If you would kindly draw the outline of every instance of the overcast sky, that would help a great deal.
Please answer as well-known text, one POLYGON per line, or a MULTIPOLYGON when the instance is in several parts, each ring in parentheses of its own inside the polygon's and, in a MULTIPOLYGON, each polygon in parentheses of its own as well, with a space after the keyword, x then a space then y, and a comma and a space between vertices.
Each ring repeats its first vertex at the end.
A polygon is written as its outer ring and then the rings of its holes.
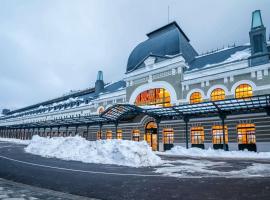
POLYGON ((0 108, 18 108, 59 96, 71 90, 83 89, 94 85, 98 70, 103 70, 105 82, 123 79, 129 54, 136 45, 146 39, 146 33, 164 25, 168 22, 167 11, 170 4, 170 21, 176 21, 191 40, 191 44, 200 53, 232 44, 241 44, 249 42, 248 34, 251 23, 251 11, 261 9, 264 23, 267 29, 267 38, 269 38, 270 18, 270 0, 264 0, 166 0, 116 0, 112 1, 98 0, 24 0, 0 0, 0 108))

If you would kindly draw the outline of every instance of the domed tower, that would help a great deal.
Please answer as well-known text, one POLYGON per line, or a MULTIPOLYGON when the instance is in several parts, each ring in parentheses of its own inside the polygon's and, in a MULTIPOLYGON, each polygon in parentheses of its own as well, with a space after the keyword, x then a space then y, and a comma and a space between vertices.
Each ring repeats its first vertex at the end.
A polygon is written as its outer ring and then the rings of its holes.
POLYGON ((127 65, 125 80, 127 84, 126 91, 126 98, 129 103, 141 106, 168 106, 177 104, 179 99, 181 98, 182 88, 180 84, 182 77, 183 70, 187 68, 187 64, 193 61, 198 54, 195 49, 191 46, 189 38, 178 25, 175 21, 147 34, 148 39, 137 45, 130 54, 127 65))
POLYGON ((146 58, 150 56, 167 57, 179 55, 181 54, 184 58, 187 63, 191 62, 198 54, 195 50, 190 44, 190 40, 176 22, 172 22, 147 34, 148 39, 136 46, 129 56, 127 66, 126 73, 131 72, 139 68, 144 67, 144 63, 143 62, 146 58))

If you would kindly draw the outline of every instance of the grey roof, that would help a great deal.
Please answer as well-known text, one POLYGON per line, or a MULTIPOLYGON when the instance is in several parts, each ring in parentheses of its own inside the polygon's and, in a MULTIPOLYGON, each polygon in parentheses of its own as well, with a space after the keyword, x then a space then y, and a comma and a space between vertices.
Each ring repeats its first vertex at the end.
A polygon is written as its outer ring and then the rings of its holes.
MULTIPOLYGON (((46 101, 32 105, 22 108, 11 111, 6 115, 10 115, 16 113, 24 112, 26 111, 30 111, 34 109, 38 109, 41 106, 50 106, 55 103, 59 103, 63 102, 64 105, 65 103, 65 101, 71 98, 78 98, 77 102, 88 101, 86 100, 90 101, 93 100, 99 96, 95 94, 95 88, 90 88, 88 89, 82 90, 74 93, 46 101)), ((114 82, 110 84, 106 84, 104 88, 104 92, 102 93, 111 93, 124 88, 126 87, 126 82, 122 80, 116 82, 114 82)))
POLYGON ((192 62, 189 63, 189 67, 190 66, 188 70, 200 69, 208 65, 212 65, 224 62, 226 60, 231 57, 231 55, 235 54, 236 52, 246 50, 244 49, 248 49, 251 47, 248 45, 242 45, 244 46, 239 46, 233 47, 218 51, 208 54, 196 57, 195 58, 192 62))
POLYGON ((189 43, 189 39, 175 21, 169 24, 154 31, 147 34, 148 38, 147 40, 137 45, 131 53, 128 59, 127 67, 126 72, 130 72, 138 68, 142 61, 150 55, 153 55, 161 57, 172 56, 182 53, 186 60, 190 61, 198 54, 189 43))

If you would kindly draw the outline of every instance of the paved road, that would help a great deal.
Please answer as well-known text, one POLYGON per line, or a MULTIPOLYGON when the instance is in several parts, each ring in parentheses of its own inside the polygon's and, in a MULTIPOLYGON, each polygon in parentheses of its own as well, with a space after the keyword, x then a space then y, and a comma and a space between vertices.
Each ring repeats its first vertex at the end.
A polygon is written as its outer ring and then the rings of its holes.
MULTIPOLYGON (((154 172, 155 168, 134 168, 110 165, 85 164, 80 162, 66 161, 49 158, 45 158, 25 153, 22 145, 0 142, 0 177, 17 182, 67 193, 93 198, 113 200, 126 199, 189 199, 249 199, 270 199, 270 176, 264 177, 242 178, 228 178, 212 176, 202 176, 203 171, 191 175, 187 174, 179 178, 165 176, 154 172)), ((242 161, 232 160, 225 163, 223 168, 219 166, 221 171, 227 171, 228 162, 235 170, 240 170, 252 164, 250 161, 242 161)), ((224 160, 212 160, 211 162, 224 164, 224 160)), ((188 163, 190 159, 184 158, 180 159, 188 163)), ((198 163, 202 163, 206 160, 194 160, 198 163)), ((173 158, 167 158, 175 162, 178 158, 173 158)), ((269 164, 269 161, 263 161, 259 162, 269 164)), ((180 162, 181 166, 185 164, 180 162)))

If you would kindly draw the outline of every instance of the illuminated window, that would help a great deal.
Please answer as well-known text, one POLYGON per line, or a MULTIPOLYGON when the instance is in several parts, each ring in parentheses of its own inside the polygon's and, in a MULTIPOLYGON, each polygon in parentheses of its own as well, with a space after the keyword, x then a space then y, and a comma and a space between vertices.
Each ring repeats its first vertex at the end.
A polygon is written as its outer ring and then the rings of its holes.
POLYGON ((245 98, 252 97, 253 93, 252 88, 249 84, 242 84, 238 86, 235 91, 235 98, 245 98))
POLYGON ((98 111, 98 114, 102 114, 100 113, 104 112, 105 108, 104 110, 104 107, 100 107, 98 111))
POLYGON ((190 129, 191 133, 191 143, 194 144, 204 144, 205 135, 204 132, 204 128, 200 126, 195 126, 197 127, 193 127, 190 129))
POLYGON ((139 129, 135 129, 134 131, 133 129, 132 136, 132 140, 135 141, 140 141, 140 130, 139 129))
POLYGON ((200 103, 202 102, 202 96, 200 92, 195 92, 191 94, 190 98, 190 102, 191 104, 200 103))
POLYGON ((102 138, 102 132, 98 131, 97 134, 97 140, 103 139, 102 138))
MULTIPOLYGON (((212 140, 213 144, 223 144, 223 127, 220 125, 214 125, 216 126, 212 126, 212 140)), ((228 142, 228 130, 226 124, 225 126, 225 144, 229 143, 228 142)))
POLYGON ((119 129, 117 131, 117 139, 122 139, 122 131, 123 130, 119 129))
POLYGON ((174 132, 173 128, 164 128, 163 131, 163 143, 166 144, 173 144, 174 142, 174 132))
POLYGON ((225 91, 224 90, 220 88, 218 88, 214 89, 211 93, 211 101, 213 101, 224 100, 225 98, 225 91))
POLYGON ((165 89, 161 88, 157 88, 153 89, 147 90, 143 92, 138 95, 135 101, 135 105, 139 106, 150 105, 157 105, 165 107, 167 107, 171 105, 171 101, 169 92, 165 89))
POLYGON ((113 138, 112 133, 112 131, 111 130, 107 130, 106 133, 106 139, 112 139, 113 138))
POLYGON ((239 144, 254 144, 256 143, 255 130, 255 124, 251 123, 247 123, 245 124, 241 124, 237 125, 238 141, 239 144))

